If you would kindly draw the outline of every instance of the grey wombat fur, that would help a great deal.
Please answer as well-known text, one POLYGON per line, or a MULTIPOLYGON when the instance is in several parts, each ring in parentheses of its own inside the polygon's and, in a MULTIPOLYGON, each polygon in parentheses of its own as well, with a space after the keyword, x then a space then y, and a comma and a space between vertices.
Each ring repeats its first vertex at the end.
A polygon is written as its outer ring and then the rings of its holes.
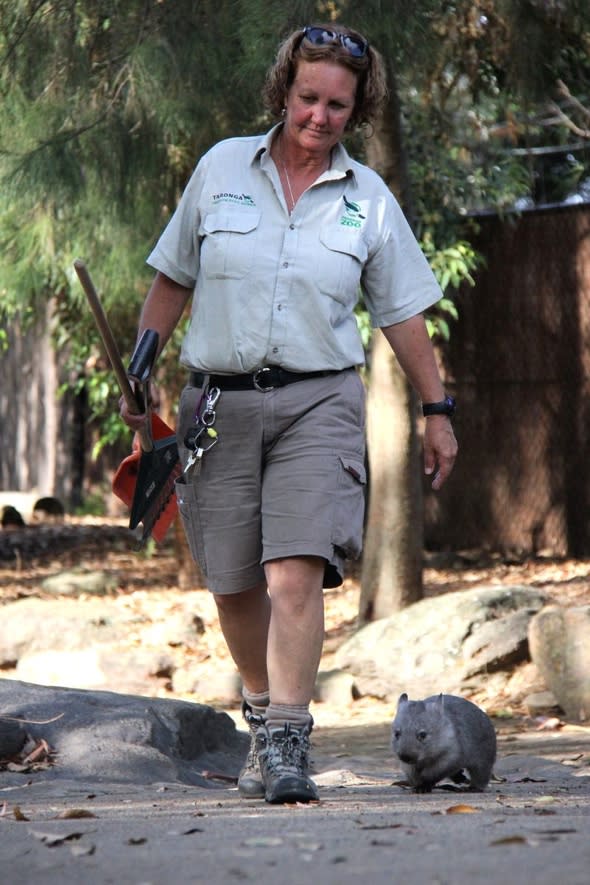
POLYGON ((410 701, 404 692, 399 699, 397 712, 392 724, 392 749, 400 761, 404 773, 416 792, 431 792, 435 784, 448 777, 456 783, 466 783, 463 770, 469 774, 469 789, 476 792, 483 791, 489 782, 496 756, 496 733, 489 717, 473 703, 457 696, 440 694, 417 701, 410 701))

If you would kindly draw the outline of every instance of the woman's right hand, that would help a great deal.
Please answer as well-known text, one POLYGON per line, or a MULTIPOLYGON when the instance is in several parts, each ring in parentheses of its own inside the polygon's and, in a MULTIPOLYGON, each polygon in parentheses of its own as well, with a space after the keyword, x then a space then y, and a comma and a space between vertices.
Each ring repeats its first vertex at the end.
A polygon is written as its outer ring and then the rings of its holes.
MULTIPOLYGON (((130 411, 127 402, 122 395, 119 400, 119 410, 122 421, 136 433, 139 429, 147 423, 147 412, 145 411, 139 414, 130 411)), ((150 380, 147 386, 150 410, 158 411, 160 404, 160 399, 159 390, 156 384, 150 380)))

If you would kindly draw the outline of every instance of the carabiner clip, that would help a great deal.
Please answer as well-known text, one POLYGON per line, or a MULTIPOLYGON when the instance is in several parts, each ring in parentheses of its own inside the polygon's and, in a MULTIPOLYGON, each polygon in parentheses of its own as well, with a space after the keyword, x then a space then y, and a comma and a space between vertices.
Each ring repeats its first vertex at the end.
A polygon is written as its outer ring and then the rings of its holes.
POLYGON ((208 391, 205 408, 200 418, 201 423, 206 427, 212 427, 216 419, 216 413, 214 408, 221 395, 221 391, 219 387, 214 387, 208 391))

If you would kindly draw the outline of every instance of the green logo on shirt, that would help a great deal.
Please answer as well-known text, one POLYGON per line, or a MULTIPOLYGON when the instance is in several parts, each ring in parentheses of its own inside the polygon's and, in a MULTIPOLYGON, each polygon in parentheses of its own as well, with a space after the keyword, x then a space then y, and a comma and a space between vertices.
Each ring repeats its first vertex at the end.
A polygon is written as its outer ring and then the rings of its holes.
POLYGON ((361 207, 356 203, 348 199, 343 194, 343 199, 345 206, 345 210, 339 221, 339 225, 358 229, 362 227, 362 220, 364 220, 366 216, 361 213, 361 207))
POLYGON ((227 192, 222 192, 220 193, 214 194, 212 198, 214 203, 224 203, 239 204, 251 207, 256 205, 254 200, 250 195, 244 194, 238 194, 227 192))

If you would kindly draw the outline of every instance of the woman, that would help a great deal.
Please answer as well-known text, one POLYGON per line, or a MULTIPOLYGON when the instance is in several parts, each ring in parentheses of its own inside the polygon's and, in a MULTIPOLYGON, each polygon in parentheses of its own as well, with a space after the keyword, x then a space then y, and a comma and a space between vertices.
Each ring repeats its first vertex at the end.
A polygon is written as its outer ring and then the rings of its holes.
MULTIPOLYGON (((351 159, 339 142, 347 130, 373 119, 385 94, 384 66, 379 55, 361 35, 337 24, 300 28, 282 43, 265 85, 265 104, 281 120, 267 135, 222 141, 202 157, 170 222, 147 261, 157 271, 141 315, 139 330, 157 329, 163 347, 193 295, 191 322, 183 342, 181 360, 191 373, 181 397, 178 424, 179 447, 186 469, 176 489, 189 544, 215 596, 222 631, 242 679, 245 717, 252 735, 250 752, 237 784, 242 795, 277 803, 318 799, 317 787, 308 776, 309 736, 313 722, 309 708, 323 645, 323 588, 341 584, 344 558, 360 554, 364 498, 364 389, 355 368, 363 363, 363 351, 353 311, 361 288, 374 325, 381 328, 425 406, 425 472, 434 475, 433 487, 438 490, 452 470, 457 448, 450 421, 451 403, 443 389, 422 313, 442 295, 395 199, 377 174, 351 159)), ((122 404, 122 417, 134 429, 138 422, 122 404)))

